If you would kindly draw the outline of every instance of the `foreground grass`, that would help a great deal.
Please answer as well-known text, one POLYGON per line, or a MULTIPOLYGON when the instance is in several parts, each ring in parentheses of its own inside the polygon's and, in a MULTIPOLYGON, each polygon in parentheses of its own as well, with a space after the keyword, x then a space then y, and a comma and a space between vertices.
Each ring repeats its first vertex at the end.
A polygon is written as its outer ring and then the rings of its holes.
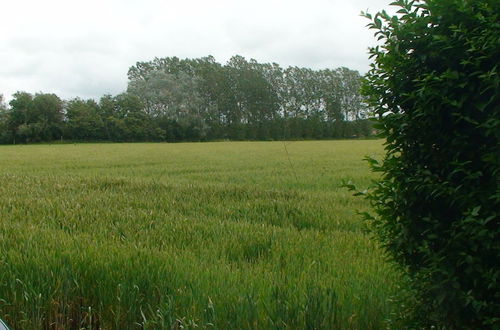
POLYGON ((0 146, 0 317, 16 329, 98 329, 121 329, 202 327, 255 329, 274 328, 346 328, 369 329, 381 328, 390 311, 390 297, 394 294, 398 276, 385 261, 379 249, 369 238, 355 212, 367 206, 339 186, 342 179, 349 179, 360 185, 367 185, 372 176, 361 158, 382 153, 380 141, 323 141, 286 143, 273 142, 194 143, 178 144, 105 144, 0 146))

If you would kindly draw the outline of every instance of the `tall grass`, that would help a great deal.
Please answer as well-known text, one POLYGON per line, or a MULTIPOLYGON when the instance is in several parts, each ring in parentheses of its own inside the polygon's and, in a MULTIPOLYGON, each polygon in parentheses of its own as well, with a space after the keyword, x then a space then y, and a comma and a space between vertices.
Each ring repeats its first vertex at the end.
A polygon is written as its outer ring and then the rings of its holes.
POLYGON ((238 142, 228 143, 29 145, 0 147, 0 317, 15 329, 160 329, 164 328, 271 329, 283 328, 330 329, 379 329, 390 314, 390 297, 395 293, 398 276, 365 231, 355 212, 367 209, 362 200, 354 198, 340 186, 341 179, 348 179, 365 186, 373 176, 361 160, 365 154, 375 155, 382 152, 380 141, 324 141, 320 142, 294 142, 287 145, 288 155, 282 142, 238 142))

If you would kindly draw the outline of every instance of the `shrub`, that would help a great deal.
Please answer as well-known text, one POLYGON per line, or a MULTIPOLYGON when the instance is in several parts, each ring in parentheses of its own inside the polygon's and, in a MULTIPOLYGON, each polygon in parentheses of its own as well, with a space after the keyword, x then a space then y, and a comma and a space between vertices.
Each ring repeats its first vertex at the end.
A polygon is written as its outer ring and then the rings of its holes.
POLYGON ((376 30, 375 34, 382 44, 369 50, 374 62, 365 79, 363 90, 378 119, 376 126, 386 140, 385 145, 386 154, 381 162, 369 158, 373 170, 381 173, 380 179, 364 194, 374 208, 374 214, 367 215, 379 239, 390 255, 408 275, 419 302, 416 315, 424 327, 432 325, 442 328, 494 328, 500 326, 500 230, 499 226, 500 200, 500 120, 498 60, 500 56, 500 0, 439 0, 417 1, 400 0, 392 3, 399 8, 397 16, 391 16, 383 11, 375 15, 363 14, 371 20, 369 27, 376 30))

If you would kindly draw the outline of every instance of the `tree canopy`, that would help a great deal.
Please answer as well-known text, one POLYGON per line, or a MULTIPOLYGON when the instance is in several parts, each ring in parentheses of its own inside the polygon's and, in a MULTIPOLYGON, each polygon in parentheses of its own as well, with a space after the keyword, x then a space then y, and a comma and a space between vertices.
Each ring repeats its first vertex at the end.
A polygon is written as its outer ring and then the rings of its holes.
POLYGON ((344 138, 370 135, 372 129, 367 117, 367 110, 360 93, 360 73, 346 68, 317 70, 295 67, 282 68, 277 63, 262 63, 236 55, 223 65, 210 56, 196 59, 180 59, 176 57, 158 58, 148 62, 140 62, 129 69, 127 91, 115 96, 105 95, 99 101, 76 99, 64 101, 52 94, 17 92, 0 116, 0 142, 7 143, 50 141, 57 139, 87 141, 107 140, 112 141, 196 141, 229 139, 234 140, 266 140, 344 138))

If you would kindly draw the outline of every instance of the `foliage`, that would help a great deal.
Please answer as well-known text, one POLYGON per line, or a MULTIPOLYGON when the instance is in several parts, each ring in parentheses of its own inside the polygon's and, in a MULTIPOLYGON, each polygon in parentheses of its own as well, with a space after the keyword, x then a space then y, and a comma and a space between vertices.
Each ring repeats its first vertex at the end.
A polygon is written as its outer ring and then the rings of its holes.
POLYGON ((4 95, 0 94, 0 143, 7 143, 9 140, 9 119, 7 111, 7 106, 5 102, 4 101, 3 96, 4 95))
POLYGON ((42 99, 47 99, 49 94, 32 95, 25 92, 14 93, 10 108, 0 114, 0 143, 51 141, 62 138, 77 141, 169 141, 248 140, 321 139, 363 137, 372 135, 372 130, 360 92, 361 77, 358 72, 346 68, 317 70, 294 67, 283 69, 278 64, 260 63, 238 55, 233 57, 223 66, 210 56, 196 59, 157 58, 149 62, 140 62, 130 68, 127 92, 115 96, 105 95, 99 101, 75 99, 64 102, 60 101, 43 104, 42 99))
POLYGON ((415 315, 421 318, 424 326, 434 325, 449 328, 494 328, 500 326, 499 312, 500 308, 500 188, 500 119, 498 62, 500 46, 499 0, 443 0, 413 1, 399 0, 392 4, 399 7, 398 16, 391 17, 385 12, 365 16, 373 20, 369 27, 378 31, 374 34, 384 43, 370 50, 374 63, 363 88, 378 118, 377 128, 386 139, 386 155, 381 163, 371 158, 372 169, 381 173, 381 179, 365 194, 375 210, 375 215, 369 217, 381 241, 389 253, 407 272, 418 295, 419 305, 415 315))
POLYGON ((59 97, 54 94, 50 94, 38 93, 34 95, 24 92, 18 92, 13 95, 14 99, 9 102, 11 108, 7 111, 8 123, 7 127, 10 132, 11 138, 14 143, 17 141, 28 142, 49 141, 62 138, 63 110, 63 102, 59 97))
POLYGON ((105 138, 101 135, 103 130, 103 120, 99 115, 98 104, 92 100, 83 100, 76 98, 66 103, 66 130, 65 134, 66 138, 78 140, 90 140, 98 138, 105 138))
POLYGON ((363 223, 354 216, 353 208, 367 209, 367 204, 337 186, 341 177, 349 177, 358 184, 367 184, 373 176, 360 160, 363 154, 381 154, 381 141, 365 141, 313 141, 288 143, 286 153, 282 142, 237 142, 162 144, 69 144, 0 146, 0 269, 0 316, 14 329, 167 329, 194 328, 239 329, 381 329, 391 309, 389 298, 396 289, 398 275, 363 229, 363 223))
MULTIPOLYGON (((218 64, 212 56, 198 59, 157 58, 149 62, 140 62, 130 68, 128 92, 140 98, 146 106, 147 111, 163 121, 175 122, 179 127, 184 128, 190 125, 196 128, 200 139, 248 139, 252 140, 351 137, 360 133, 355 127, 366 118, 366 110, 359 92, 361 78, 358 72, 346 68, 318 70, 294 67, 283 69, 277 64, 261 63, 235 55, 224 65, 218 64), (176 118, 184 108, 185 118, 182 122, 176 118), (339 127, 346 128, 343 133, 339 127)), ((363 133, 371 133, 370 129, 364 129, 363 133)), ((364 121, 365 126, 369 127, 368 121, 364 121)))

